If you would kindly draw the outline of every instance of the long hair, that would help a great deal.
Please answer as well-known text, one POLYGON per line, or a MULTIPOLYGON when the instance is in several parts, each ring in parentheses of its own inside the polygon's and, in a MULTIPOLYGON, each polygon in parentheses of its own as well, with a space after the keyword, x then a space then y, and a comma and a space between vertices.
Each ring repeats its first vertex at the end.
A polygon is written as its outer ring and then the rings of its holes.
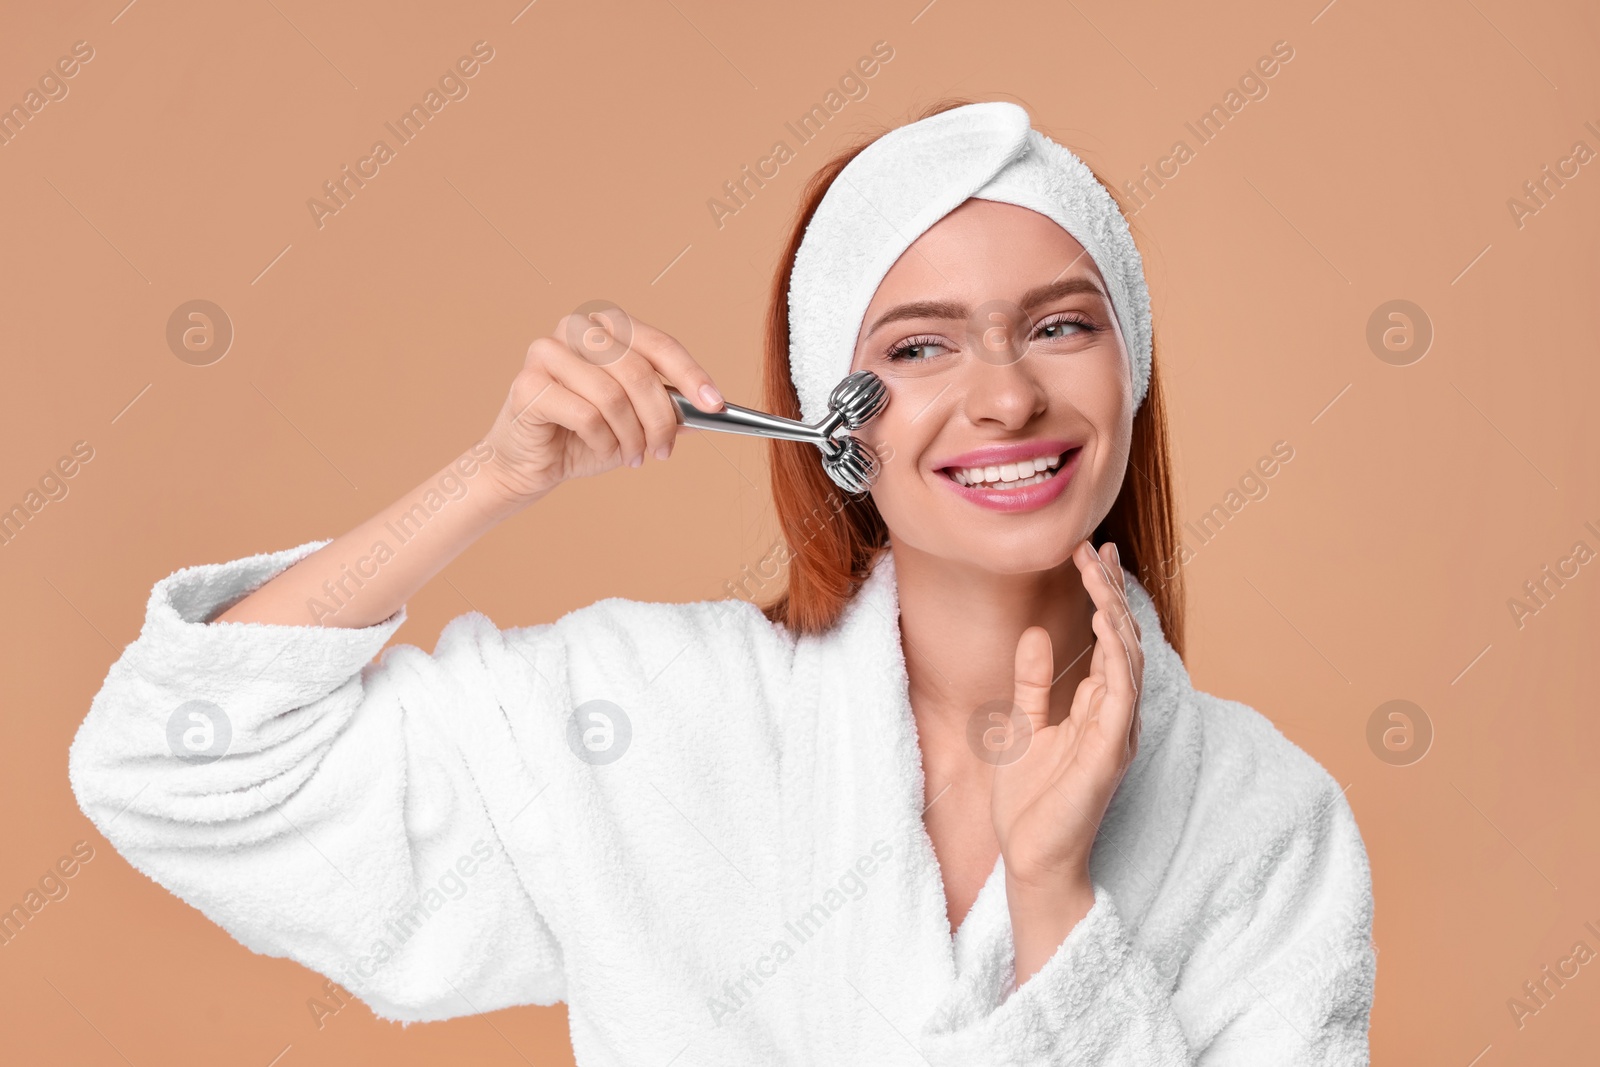
MULTIPOLYGON (((814 447, 808 443, 768 439, 771 487, 789 566, 786 585, 774 600, 761 606, 765 616, 798 634, 824 632, 834 625, 888 540, 887 528, 870 495, 844 496, 825 474, 814 447)), ((1176 563, 1178 541, 1162 379, 1154 342, 1148 393, 1134 417, 1127 470, 1117 499, 1090 539, 1095 545, 1116 541, 1123 563, 1149 592, 1168 643, 1182 656, 1184 649, 1184 603, 1181 566, 1176 563)), ((764 395, 767 411, 790 418, 801 419, 800 402, 790 374, 788 302, 793 262, 807 227, 828 189, 847 163, 888 130, 883 130, 847 147, 824 164, 807 183, 771 290, 764 343, 764 395)), ((943 100, 925 109, 917 121, 969 103, 965 100, 943 100)), ((1126 206, 1102 175, 1090 169, 1127 216, 1126 206)))

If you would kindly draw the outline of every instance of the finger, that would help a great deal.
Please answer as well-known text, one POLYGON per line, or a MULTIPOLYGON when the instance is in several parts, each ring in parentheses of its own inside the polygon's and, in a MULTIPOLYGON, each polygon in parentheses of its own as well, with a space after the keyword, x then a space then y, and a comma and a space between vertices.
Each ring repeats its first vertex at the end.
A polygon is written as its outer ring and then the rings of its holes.
POLYGON ((1131 610, 1111 574, 1111 568, 1106 564, 1107 549, 1090 554, 1098 567, 1088 574, 1085 583, 1097 605, 1108 612, 1117 632, 1135 697, 1142 683, 1142 674, 1134 659, 1133 650, 1139 647, 1142 661, 1142 648, 1134 630, 1131 610))
POLYGON ((1092 674, 1080 681, 1076 690, 1068 721, 1075 724, 1075 736, 1081 736, 1083 728, 1091 719, 1091 713, 1102 701, 1104 687, 1100 676, 1092 674))
POLYGON ((558 382, 593 406, 604 418, 617 442, 622 462, 637 466, 642 459, 646 436, 628 391, 619 380, 605 369, 592 363, 566 346, 561 346, 560 350, 552 350, 544 364, 545 370, 558 382))
POLYGON ((1036 733, 1048 726, 1050 693, 1053 674, 1053 651, 1048 631, 1039 626, 1029 626, 1020 636, 1016 650, 1014 664, 1014 702, 1028 718, 1032 730, 1036 733))
MULTIPOLYGON (((608 423, 598 410, 586 400, 552 379, 545 384, 524 410, 536 417, 563 427, 574 433, 596 456, 607 456, 617 453, 619 447, 608 423)), ((515 416, 521 419, 522 411, 515 416)))
POLYGON ((524 367, 513 380, 506 402, 506 410, 510 412, 510 422, 532 428, 542 422, 551 422, 548 416, 533 407, 555 383, 540 362, 533 359, 530 349, 530 356, 524 367))
POLYGON ((1134 705, 1132 720, 1128 737, 1128 748, 1130 761, 1137 754, 1140 737, 1142 733, 1142 714, 1139 700, 1134 705))
POLYGON ((1101 702, 1100 709, 1104 720, 1101 724, 1107 736, 1122 738, 1125 742, 1130 730, 1135 697, 1131 673, 1122 643, 1122 636, 1107 613, 1100 611, 1095 614, 1094 627, 1107 651, 1107 665, 1105 683, 1107 699, 1101 702))
POLYGON ((604 302, 592 302, 560 318, 552 335, 593 364, 599 366, 610 364, 631 351, 631 332, 626 314, 620 307, 604 302))
POLYGON ((1125 606, 1126 601, 1119 595, 1110 575, 1110 571, 1100 553, 1090 547, 1090 542, 1085 541, 1072 556, 1083 579, 1083 589, 1087 590, 1096 607, 1109 614, 1110 620, 1123 634, 1123 640, 1130 645, 1138 645, 1138 638, 1134 637, 1131 621, 1133 614, 1125 606))
POLYGON ((1075 696, 1071 717, 1075 719, 1080 730, 1093 721, 1107 692, 1105 665, 1108 661, 1105 652, 1106 643, 1096 633, 1089 674, 1080 682, 1075 696))
POLYGON ((634 349, 647 360, 683 395, 702 411, 719 411, 725 403, 709 373, 694 359, 683 345, 670 335, 628 315, 634 349))
POLYGON ((1125 624, 1129 638, 1133 635, 1133 623, 1131 607, 1126 597, 1125 574, 1117 559, 1117 551, 1113 542, 1106 542, 1095 554, 1100 562, 1108 587, 1113 594, 1118 624, 1125 624))
POLYGON ((679 426, 676 406, 668 395, 653 365, 637 352, 631 352, 604 368, 620 382, 630 397, 634 411, 645 433, 645 450, 661 461, 669 458, 679 426))
MULTIPOLYGON (((1096 665, 1104 668, 1107 691, 1115 693, 1122 687, 1133 687, 1134 670, 1129 648, 1132 638, 1123 611, 1103 559, 1099 553, 1086 547, 1084 551, 1086 558, 1078 560, 1085 587, 1096 607, 1094 631, 1100 637, 1095 651, 1104 653, 1104 658, 1096 665), (1102 618, 1112 638, 1107 640, 1099 624, 1102 618)), ((1133 689, 1129 688, 1130 695, 1136 695, 1133 689)))
POLYGON ((1091 660, 1089 677, 1102 693, 1107 689, 1107 674, 1110 662, 1107 652, 1107 642, 1101 638, 1097 622, 1105 613, 1096 609, 1091 618, 1091 627, 1095 637, 1091 660))
POLYGON ((1136 642, 1142 642, 1142 629, 1132 609, 1128 593, 1128 575, 1121 563, 1119 547, 1109 540, 1103 548, 1106 554, 1106 561, 1115 581, 1114 586, 1121 600, 1136 642))

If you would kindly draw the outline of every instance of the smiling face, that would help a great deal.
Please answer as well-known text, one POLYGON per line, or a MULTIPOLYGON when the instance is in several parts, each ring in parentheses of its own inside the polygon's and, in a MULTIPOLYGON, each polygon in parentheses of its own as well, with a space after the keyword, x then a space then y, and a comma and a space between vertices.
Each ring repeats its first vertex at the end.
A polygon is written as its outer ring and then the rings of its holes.
POLYGON ((1066 564, 1076 543, 1089 536, 1113 505, 1123 482, 1131 437, 1133 410, 1129 360, 1103 279, 1081 244, 1048 217, 1015 205, 970 199, 922 234, 889 270, 864 315, 851 370, 873 370, 889 386, 889 407, 855 435, 873 445, 885 462, 871 494, 896 546, 1000 574, 1048 570, 1066 564))

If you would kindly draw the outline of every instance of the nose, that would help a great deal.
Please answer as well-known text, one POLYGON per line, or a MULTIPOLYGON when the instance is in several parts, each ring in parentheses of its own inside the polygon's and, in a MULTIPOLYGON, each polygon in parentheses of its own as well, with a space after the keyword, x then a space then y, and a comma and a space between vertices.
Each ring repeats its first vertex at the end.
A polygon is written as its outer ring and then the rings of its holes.
POLYGON ((997 363, 978 358, 968 358, 963 368, 965 392, 964 410, 969 420, 977 425, 988 424, 1010 430, 1019 429, 1043 412, 1047 404, 1047 393, 1036 376, 1035 356, 1027 352, 1020 358, 1009 362, 997 363))

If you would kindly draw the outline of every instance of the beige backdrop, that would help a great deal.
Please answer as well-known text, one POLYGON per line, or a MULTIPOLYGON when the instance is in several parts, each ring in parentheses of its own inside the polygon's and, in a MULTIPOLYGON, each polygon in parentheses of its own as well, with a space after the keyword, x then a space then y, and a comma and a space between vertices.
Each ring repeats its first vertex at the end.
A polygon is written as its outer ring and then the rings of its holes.
MULTIPOLYGON (((1593 1060, 1600 1009, 1600 946, 1595 635, 1600 606, 1600 483, 1593 423, 1600 205, 1597 9, 1577 2, 1240 2, 1137 10, 1100 0, 1007 7, 956 0, 756 6, 682 1, 409 4, 97 2, 5 5, 0 14, 0 105, 16 104, 0 146, 0 296, 5 358, 0 508, 39 508, 0 550, 4 708, 0 905, 10 908, 79 843, 93 856, 0 952, 6 1059, 23 1064, 571 1063, 563 1009, 522 1009, 402 1030, 355 1004, 317 1021, 322 979, 293 963, 256 956, 117 857, 76 808, 65 774, 68 744, 115 656, 137 635, 150 585, 174 569, 336 536, 434 471, 486 429, 529 342, 586 299, 611 298, 684 340, 736 402, 756 403, 764 296, 801 183, 838 143, 947 95, 1012 99, 1117 183, 1146 181, 1139 217, 1172 407, 1184 520, 1197 524, 1216 504, 1238 510, 1208 542, 1188 533, 1195 684, 1258 708, 1346 784, 1374 865, 1379 966, 1372 1036, 1375 1063, 1562 1064, 1593 1060), (409 144, 387 129, 478 44, 479 59, 409 144), (737 205, 722 190, 783 140, 794 155, 737 205), (1256 499, 1229 492, 1281 440, 1294 454, 1256 499), (211 301, 213 335, 167 336, 195 300, 211 301), (786 124, 830 102, 838 109, 805 145, 786 124), (1539 1005, 1522 988, 1549 965, 1570 975, 1539 1005), (323 189, 349 166, 370 175, 340 206, 323 189), (872 77, 845 78, 878 48, 872 77), (393 157, 363 164, 381 138, 393 157)), ((774 542, 760 443, 700 434, 670 462, 571 485, 487 537, 415 598, 401 640, 430 649, 444 621, 475 606, 503 626, 542 622, 607 595, 670 600, 711 597, 774 542)))

